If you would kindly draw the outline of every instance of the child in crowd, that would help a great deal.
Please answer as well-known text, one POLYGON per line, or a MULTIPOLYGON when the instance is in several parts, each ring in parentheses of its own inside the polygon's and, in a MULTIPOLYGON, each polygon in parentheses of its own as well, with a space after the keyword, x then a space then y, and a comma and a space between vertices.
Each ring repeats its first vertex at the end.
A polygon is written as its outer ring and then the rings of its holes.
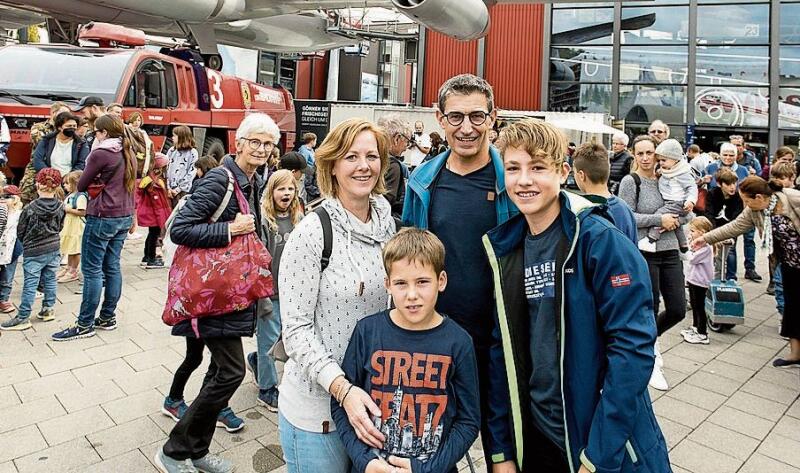
MULTIPOLYGON (((657 146, 655 153, 660 165, 661 175, 658 182, 658 187, 665 204, 655 213, 659 215, 671 213, 679 216, 680 226, 675 230, 681 252, 688 252, 688 244, 683 226, 688 221, 687 216, 693 210, 698 198, 698 188, 691 168, 687 162, 682 147, 676 139, 666 139, 657 146)), ((659 240, 662 229, 654 226, 648 233, 647 237, 638 242, 638 246, 642 251, 655 252, 656 248, 655 242, 659 240)))
POLYGON ((300 153, 292 151, 285 154, 280 158, 278 165, 278 169, 285 169, 291 171, 295 179, 299 194, 299 199, 304 207, 308 202, 305 187, 305 171, 308 165, 305 158, 300 153))
POLYGON ((196 161, 195 166, 195 177, 193 181, 191 186, 190 193, 193 193, 195 189, 200 181, 210 170, 215 168, 219 166, 219 164, 215 157, 206 155, 201 157, 196 161))
MULTIPOLYGON (((707 197, 704 215, 716 229, 732 221, 741 214, 744 208, 742 200, 737 190, 738 176, 734 171, 727 167, 722 167, 716 172, 715 179, 718 185, 710 189, 707 197)), ((737 256, 735 250, 735 240, 727 258, 725 280, 736 280, 737 256)), ((723 275, 721 275, 723 251, 715 253, 715 279, 722 279, 723 275)))
POLYGON ((63 227, 65 213, 62 201, 56 198, 57 192, 61 185, 61 173, 53 168, 45 168, 36 173, 36 184, 39 197, 24 208, 20 216, 17 229, 17 237, 22 240, 24 280, 20 306, 16 316, 0 324, 1 330, 24 330, 32 327, 30 317, 37 287, 42 279, 44 288, 44 296, 41 310, 36 317, 43 321, 55 320, 54 308, 56 301, 57 284, 55 274, 59 268, 61 259, 60 249, 60 233, 63 227))
POLYGON ((0 313, 13 313, 17 308, 9 301, 18 260, 22 253, 22 246, 21 241, 17 239, 17 228, 22 208, 22 202, 20 198, 20 191, 18 187, 13 185, 8 185, 3 188, 1 200, 7 210, 7 222, 0 238, 0 313))
POLYGON ((385 285, 396 307, 364 318, 356 324, 342 363, 342 368, 349 383, 343 383, 331 402, 332 414, 338 432, 353 464, 352 472, 407 472, 456 473, 456 463, 463 457, 477 437, 480 424, 476 357, 470 336, 458 324, 435 310, 438 295, 446 286, 447 276, 444 270, 445 249, 440 240, 429 231, 407 228, 402 230, 387 243, 382 253, 386 274, 385 285), (386 439, 381 450, 371 448, 358 438, 342 406, 353 386, 363 389, 375 400, 381 411, 381 416, 372 420, 386 439))
POLYGON ((64 176, 64 186, 69 194, 64 201, 65 216, 63 228, 61 234, 61 254, 67 256, 67 265, 57 275, 57 280, 60 284, 78 280, 82 237, 85 225, 85 218, 88 201, 87 193, 77 191, 77 183, 83 171, 73 171, 64 176))
MULTIPOLYGON (((778 260, 777 256, 774 252, 769 257, 770 281, 766 293, 775 295, 776 303, 776 308, 782 318, 784 314, 784 289, 781 271, 781 266, 778 260)), ((795 188, 796 176, 796 167, 794 162, 783 159, 773 164, 770 170, 770 179, 779 184, 785 189, 791 189, 795 188)), ((793 152, 790 156, 794 160, 793 152)))
POLYGON ((173 206, 177 204, 181 197, 191 191, 192 183, 195 176, 195 164, 199 157, 191 129, 187 126, 181 125, 173 129, 172 136, 172 141, 173 145, 167 152, 167 157, 169 161, 167 176, 168 195, 173 206))
POLYGON ((262 222, 264 243, 273 259, 271 269, 275 286, 271 301, 259 301, 256 325, 257 350, 247 355, 248 367, 251 371, 259 388, 258 402, 272 412, 277 412, 278 400, 278 377, 274 359, 267 353, 277 341, 281 332, 281 325, 278 284, 278 276, 281 255, 289 235, 303 216, 302 208, 299 199, 296 181, 291 172, 287 170, 279 170, 271 175, 262 198, 262 222))
MULTIPOLYGON (((710 344, 707 332, 707 320, 705 310, 705 303, 706 293, 713 276, 714 268, 714 252, 712 246, 704 244, 697 249, 690 251, 688 264, 688 272, 686 278, 693 318, 693 326, 681 331, 681 334, 685 341, 691 344, 710 344)), ((689 222, 690 235, 691 239, 695 240, 714 228, 712 223, 705 217, 698 217, 689 222)))
POLYGON ((654 364, 656 330, 648 265, 633 243, 615 229, 602 208, 577 195, 559 190, 570 169, 565 162, 567 143, 562 133, 550 123, 528 119, 511 124, 500 133, 506 190, 521 213, 482 237, 494 280, 496 311, 489 400, 496 415, 489 420, 496 453, 493 457, 495 471, 576 472, 613 472, 666 473, 671 471, 666 444, 653 411, 647 387, 654 364))
POLYGON ((148 234, 145 241, 142 265, 147 269, 156 269, 164 267, 164 260, 156 255, 156 249, 159 239, 171 212, 169 193, 164 177, 169 161, 167 157, 161 153, 156 153, 149 174, 141 179, 136 189, 136 199, 137 225, 148 228, 148 234))
POLYGON ((637 226, 631 209, 624 201, 609 191, 608 182, 610 171, 610 162, 607 151, 602 144, 587 143, 582 145, 574 152, 573 159, 574 177, 577 185, 586 198, 593 203, 606 204, 616 227, 635 244, 637 240, 637 226))
POLYGON ((773 180, 777 182, 785 189, 791 189, 795 187, 796 173, 794 163, 790 162, 780 162, 772 166, 770 172, 770 180, 773 180))

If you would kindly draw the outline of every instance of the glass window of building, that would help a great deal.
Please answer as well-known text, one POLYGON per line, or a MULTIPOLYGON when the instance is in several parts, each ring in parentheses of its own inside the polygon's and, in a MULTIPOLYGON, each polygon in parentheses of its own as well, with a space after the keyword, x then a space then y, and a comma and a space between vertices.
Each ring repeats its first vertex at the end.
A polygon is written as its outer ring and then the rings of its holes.
POLYGON ((732 87, 714 86, 702 87, 698 86, 695 102, 695 120, 697 124, 704 124, 726 126, 768 127, 769 123, 769 93, 767 88, 732 87))
POLYGON ((697 9, 697 44, 769 44, 769 4, 763 4, 700 5, 697 9))
POLYGON ((630 46, 626 45, 620 47, 620 82, 629 83, 643 83, 686 84, 688 76, 688 48, 684 46, 630 46))
POLYGON ((551 85, 549 93, 549 103, 548 110, 568 112, 589 112, 606 113, 609 111, 611 103, 611 84, 586 84, 566 83, 564 84, 555 84, 551 85))
POLYGON ((698 46, 696 53, 696 72, 697 84, 716 84, 730 86, 769 86, 769 47, 698 46))
POLYGON ((612 44, 613 19, 614 17, 613 8, 574 8, 553 10, 551 43, 555 45, 600 44, 612 44))
POLYGON ((555 82, 611 82, 611 70, 612 48, 601 46, 597 47, 593 46, 581 47, 555 47, 551 49, 550 81, 555 82))
POLYGON ((621 84, 619 98, 619 115, 627 121, 634 122, 648 123, 656 119, 669 123, 684 123, 686 119, 686 87, 678 86, 632 84, 621 84))
POLYGON ((689 37, 688 18, 689 11, 688 6, 661 6, 657 7, 623 8, 621 20, 623 44, 665 44, 686 43, 689 37))

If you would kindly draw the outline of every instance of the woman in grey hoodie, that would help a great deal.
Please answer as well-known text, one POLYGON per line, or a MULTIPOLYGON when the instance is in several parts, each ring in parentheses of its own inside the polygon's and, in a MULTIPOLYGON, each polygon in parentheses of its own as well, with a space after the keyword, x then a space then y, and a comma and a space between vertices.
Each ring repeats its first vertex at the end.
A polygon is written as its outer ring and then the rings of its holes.
POLYGON ((388 202, 381 195, 385 190, 384 177, 388 162, 387 139, 382 131, 370 122, 360 119, 350 119, 334 127, 316 152, 317 174, 320 190, 326 199, 321 205, 329 216, 332 232, 332 250, 327 267, 322 271, 323 226, 318 213, 311 213, 299 223, 290 236, 282 254, 279 278, 284 343, 289 359, 285 368, 278 401, 280 438, 289 473, 304 471, 347 472, 351 464, 331 418, 330 395, 343 403, 358 433, 369 424, 369 413, 380 416, 380 411, 366 392, 347 383, 340 365, 356 322, 387 307, 388 297, 383 284, 385 276, 381 253, 383 246, 396 231, 388 202))

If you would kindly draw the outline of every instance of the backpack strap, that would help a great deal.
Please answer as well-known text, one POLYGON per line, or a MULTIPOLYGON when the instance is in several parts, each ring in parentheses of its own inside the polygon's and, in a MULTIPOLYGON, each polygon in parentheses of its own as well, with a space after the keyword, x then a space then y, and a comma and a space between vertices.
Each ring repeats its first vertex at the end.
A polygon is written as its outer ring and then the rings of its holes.
POLYGON ((323 249, 321 259, 321 272, 325 271, 329 264, 332 251, 333 237, 330 217, 325 207, 319 206, 312 211, 319 217, 322 226, 323 234, 323 249))
POLYGON ((235 178, 230 170, 224 168, 227 173, 228 177, 227 187, 226 192, 220 205, 212 216, 211 219, 212 222, 216 222, 221 216, 227 207, 233 193, 234 189, 234 180, 235 178))
POLYGON ((635 199, 636 209, 638 209, 641 183, 641 177, 636 173, 632 173, 631 175, 635 183, 635 188, 636 190, 635 195, 635 199))

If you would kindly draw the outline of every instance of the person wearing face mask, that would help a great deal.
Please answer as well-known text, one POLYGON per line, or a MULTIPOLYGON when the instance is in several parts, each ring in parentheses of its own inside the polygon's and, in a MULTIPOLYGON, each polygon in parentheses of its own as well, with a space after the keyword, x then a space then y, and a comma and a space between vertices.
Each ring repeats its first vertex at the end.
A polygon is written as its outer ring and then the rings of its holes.
POLYGON ((33 166, 36 172, 46 168, 54 168, 63 176, 73 171, 84 169, 86 160, 90 150, 85 141, 76 134, 78 118, 70 112, 61 112, 54 119, 55 131, 43 137, 34 150, 33 159, 33 166))

